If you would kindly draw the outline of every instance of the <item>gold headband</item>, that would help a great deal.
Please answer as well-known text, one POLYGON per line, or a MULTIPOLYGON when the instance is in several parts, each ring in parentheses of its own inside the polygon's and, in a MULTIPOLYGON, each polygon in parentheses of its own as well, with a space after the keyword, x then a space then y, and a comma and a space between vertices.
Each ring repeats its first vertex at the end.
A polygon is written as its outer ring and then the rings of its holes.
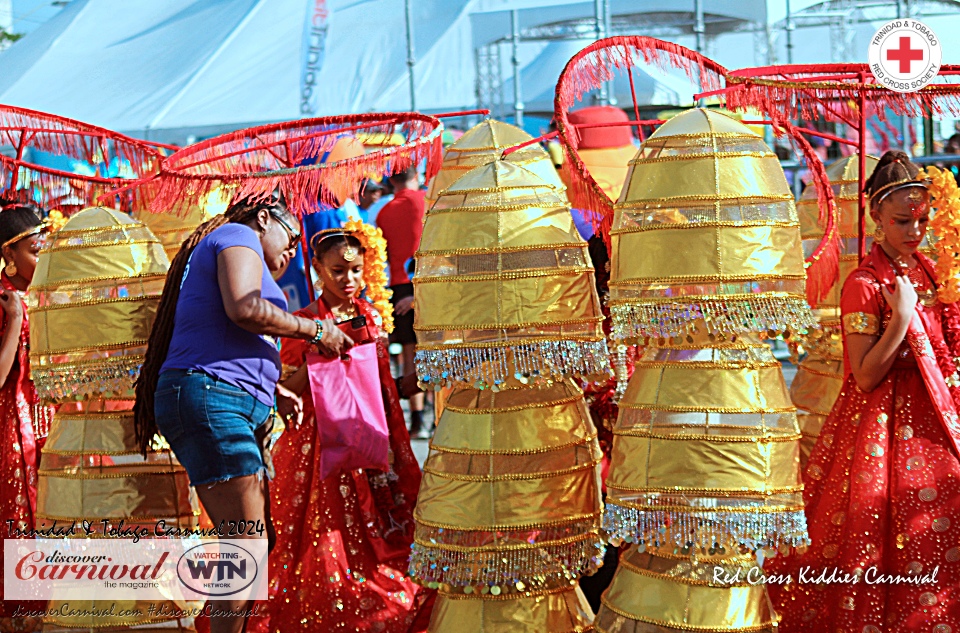
POLYGON ((49 224, 43 222, 16 235, 10 239, 4 242, 0 246, 0 248, 5 248, 25 238, 45 231, 49 229, 49 224))
MULTIPOLYGON (((340 228, 334 228, 330 229, 325 229, 315 233, 311 240, 312 247, 316 250, 319 244, 324 240, 330 237, 343 236, 357 236, 351 231, 347 231, 340 228)), ((343 251, 343 257, 347 262, 351 262, 355 260, 359 254, 358 249, 349 245, 343 251)))
POLYGON ((900 189, 911 187, 920 187, 927 188, 930 182, 928 179, 920 179, 918 176, 918 179, 905 179, 889 183, 879 188, 870 195, 870 203, 872 207, 878 207, 887 196, 900 189))

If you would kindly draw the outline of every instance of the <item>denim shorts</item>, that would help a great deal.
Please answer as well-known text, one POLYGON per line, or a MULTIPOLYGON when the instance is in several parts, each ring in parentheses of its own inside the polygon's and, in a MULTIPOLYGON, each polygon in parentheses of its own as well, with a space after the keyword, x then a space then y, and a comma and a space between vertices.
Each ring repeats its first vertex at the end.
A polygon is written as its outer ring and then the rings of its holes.
POLYGON ((154 405, 157 427, 188 474, 191 485, 197 486, 225 481, 233 478, 264 473, 265 467, 260 446, 254 432, 267 423, 271 408, 244 390, 202 372, 194 370, 166 370, 159 376, 154 405))

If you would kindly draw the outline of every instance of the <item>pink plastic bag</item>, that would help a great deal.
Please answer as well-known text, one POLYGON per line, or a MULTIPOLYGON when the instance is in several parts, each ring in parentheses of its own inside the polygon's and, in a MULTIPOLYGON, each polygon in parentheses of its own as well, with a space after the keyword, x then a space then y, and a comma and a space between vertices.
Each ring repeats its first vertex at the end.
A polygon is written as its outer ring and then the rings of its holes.
POLYGON ((341 471, 365 468, 388 470, 389 434, 381 391, 376 344, 364 344, 353 348, 346 353, 349 360, 330 359, 314 353, 307 354, 308 376, 315 409, 320 441, 320 463, 321 477, 326 478, 341 471))

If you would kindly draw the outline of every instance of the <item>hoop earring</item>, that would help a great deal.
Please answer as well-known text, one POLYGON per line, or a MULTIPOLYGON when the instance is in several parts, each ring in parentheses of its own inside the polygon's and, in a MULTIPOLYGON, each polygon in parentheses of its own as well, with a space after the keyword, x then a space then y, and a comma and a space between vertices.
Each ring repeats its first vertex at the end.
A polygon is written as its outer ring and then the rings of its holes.
POLYGON ((5 266, 4 270, 8 277, 14 277, 17 273, 17 269, 13 261, 11 261, 5 266))
POLYGON ((879 244, 885 241, 885 235, 881 227, 878 226, 874 232, 873 235, 874 242, 879 244))

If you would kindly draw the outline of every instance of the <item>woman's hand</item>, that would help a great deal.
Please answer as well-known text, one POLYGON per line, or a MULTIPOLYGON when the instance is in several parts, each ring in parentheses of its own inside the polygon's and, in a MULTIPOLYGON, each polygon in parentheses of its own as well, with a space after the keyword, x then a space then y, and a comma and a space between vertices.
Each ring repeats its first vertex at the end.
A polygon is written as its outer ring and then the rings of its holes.
POLYGON ((891 293, 885 286, 881 287, 882 294, 887 302, 890 306, 893 313, 910 320, 918 302, 918 296, 912 282, 905 276, 898 275, 894 282, 894 288, 891 293))
POLYGON ((394 313, 399 316, 401 316, 409 312, 413 309, 414 301, 414 296, 409 296, 398 300, 394 307, 394 313))
POLYGON ((299 428, 303 417, 303 402, 301 398, 293 392, 282 385, 278 383, 275 390, 277 411, 286 424, 290 425, 294 429, 299 428))
POLYGON ((16 292, 10 291, 5 291, 0 294, 0 306, 9 320, 22 320, 23 314, 23 307, 20 298, 16 292))
POLYGON ((322 320, 322 327, 323 331, 321 339, 316 346, 319 353, 328 358, 336 358, 341 356, 354 346, 353 340, 348 336, 344 334, 332 319, 322 320))

